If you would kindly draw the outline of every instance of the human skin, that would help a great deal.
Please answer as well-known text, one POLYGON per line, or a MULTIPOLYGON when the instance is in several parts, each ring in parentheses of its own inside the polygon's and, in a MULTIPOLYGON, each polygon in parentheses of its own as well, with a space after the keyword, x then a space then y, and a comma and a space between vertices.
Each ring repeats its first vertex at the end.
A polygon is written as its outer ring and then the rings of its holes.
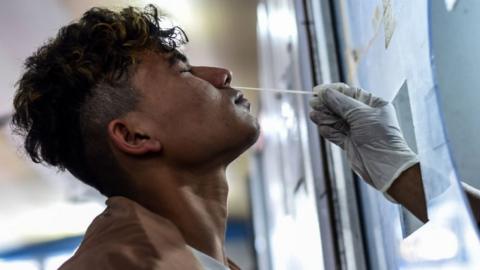
POLYGON ((427 222, 428 218, 427 209, 423 184, 421 176, 420 166, 417 162, 417 164, 404 171, 394 182, 391 187, 387 190, 387 194, 390 196, 407 209, 423 222, 427 222))
MULTIPOLYGON (((428 216, 422 179, 420 164, 416 164, 402 173, 387 191, 389 195, 415 215, 418 218, 424 222, 428 222, 428 216)), ((463 187, 468 201, 477 224, 480 224, 480 195, 479 191, 472 188, 463 187)))
POLYGON ((228 185, 226 179, 226 166, 252 145, 258 137, 259 126, 256 118, 249 113, 249 102, 241 96, 240 92, 229 87, 233 76, 229 70, 212 67, 190 66, 186 59, 179 58, 172 54, 145 52, 140 56, 140 62, 134 69, 131 79, 132 85, 139 93, 139 103, 135 110, 109 123, 108 128, 109 143, 116 159, 130 180, 124 184, 123 195, 174 223, 178 228, 189 245, 227 265, 224 249, 227 208, 228 185))

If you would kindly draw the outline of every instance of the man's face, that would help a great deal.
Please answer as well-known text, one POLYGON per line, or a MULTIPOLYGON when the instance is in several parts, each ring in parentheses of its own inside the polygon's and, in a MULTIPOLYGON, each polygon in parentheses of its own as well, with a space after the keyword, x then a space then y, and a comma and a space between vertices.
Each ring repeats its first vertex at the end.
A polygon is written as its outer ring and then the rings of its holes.
POLYGON ((231 72, 225 69, 210 67, 190 66, 184 56, 178 53, 163 54, 147 53, 142 57, 133 77, 133 86, 140 91, 140 101, 137 110, 152 136, 159 140, 162 145, 162 155, 166 161, 179 166, 209 164, 215 163, 226 164, 234 159, 256 141, 259 131, 259 126, 256 118, 249 113, 250 105, 240 92, 230 88, 231 72))

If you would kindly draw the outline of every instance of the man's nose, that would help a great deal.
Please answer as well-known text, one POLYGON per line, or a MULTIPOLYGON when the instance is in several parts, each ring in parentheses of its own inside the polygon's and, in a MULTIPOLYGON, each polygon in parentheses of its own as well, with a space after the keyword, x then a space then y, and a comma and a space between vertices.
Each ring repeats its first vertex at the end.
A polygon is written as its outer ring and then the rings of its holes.
POLYGON ((232 80, 232 73, 230 70, 222 68, 212 67, 194 67, 193 66, 192 71, 194 75, 207 81, 213 85, 215 87, 220 89, 225 88, 229 88, 232 80))

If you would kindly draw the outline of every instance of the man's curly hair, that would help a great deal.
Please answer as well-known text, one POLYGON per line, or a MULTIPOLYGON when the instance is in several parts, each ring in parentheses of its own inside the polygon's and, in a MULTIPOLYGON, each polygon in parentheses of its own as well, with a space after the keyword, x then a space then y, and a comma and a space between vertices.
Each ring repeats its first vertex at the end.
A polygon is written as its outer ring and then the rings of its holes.
POLYGON ((103 8, 92 8, 85 13, 80 20, 61 28, 55 38, 50 40, 25 61, 25 72, 18 82, 14 103, 15 109, 12 120, 14 130, 25 137, 24 147, 27 153, 34 162, 48 164, 70 172, 84 182, 96 188, 107 196, 116 195, 116 187, 122 179, 122 175, 106 140, 107 126, 110 121, 135 109, 138 99, 138 93, 131 87, 129 80, 142 52, 153 51, 160 53, 177 52, 178 47, 189 41, 184 32, 178 27, 164 28, 160 25, 164 18, 160 16, 156 7, 150 4, 142 10, 130 6, 118 12, 103 8))

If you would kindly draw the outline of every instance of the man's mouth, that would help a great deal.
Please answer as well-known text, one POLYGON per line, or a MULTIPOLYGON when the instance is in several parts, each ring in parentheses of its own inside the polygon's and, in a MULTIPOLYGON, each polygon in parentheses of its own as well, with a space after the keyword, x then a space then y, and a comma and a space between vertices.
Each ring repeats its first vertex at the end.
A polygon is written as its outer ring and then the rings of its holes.
POLYGON ((250 103, 244 96, 241 92, 238 92, 235 98, 234 103, 239 106, 241 106, 245 108, 249 111, 250 111, 250 107, 251 105, 250 103))

